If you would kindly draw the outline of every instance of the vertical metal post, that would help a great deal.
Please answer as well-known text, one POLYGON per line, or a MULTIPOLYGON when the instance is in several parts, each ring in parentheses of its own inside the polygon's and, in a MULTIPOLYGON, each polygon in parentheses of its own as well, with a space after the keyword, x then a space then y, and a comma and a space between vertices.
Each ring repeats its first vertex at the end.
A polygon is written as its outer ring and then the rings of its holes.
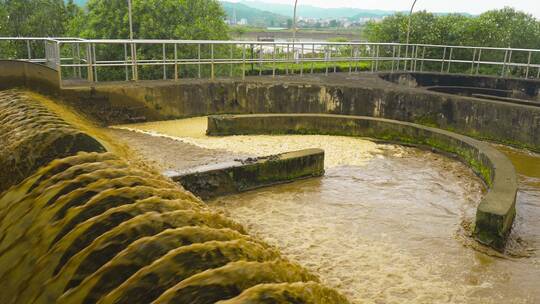
POLYGON ((178 56, 177 47, 177 43, 174 43, 174 80, 177 81, 179 79, 178 74, 178 56))
POLYGON ((80 44, 78 43, 76 43, 77 57, 78 70, 78 77, 79 79, 82 78, 81 63, 80 46, 80 44))
POLYGON ((200 80, 201 76, 201 45, 199 42, 198 47, 198 77, 200 80))
POLYGON ((94 82, 93 62, 92 49, 90 43, 87 43, 87 66, 88 64, 87 71, 87 77, 89 82, 94 82))
POLYGON ((210 44, 211 48, 211 79, 214 80, 215 76, 214 58, 214 44, 210 44))
MULTIPOLYGON (((72 64, 76 64, 75 44, 71 44, 72 60, 72 64)), ((73 67, 73 77, 75 77, 77 73, 77 69, 74 65, 73 67)))
POLYGON ((441 63, 441 68, 440 72, 443 73, 444 69, 444 65, 446 57, 446 53, 447 49, 445 46, 444 49, 442 60, 441 63))
POLYGON ((276 75, 276 45, 274 42, 273 46, 272 59, 272 77, 274 78, 276 75))
POLYGON ((421 72, 423 72, 424 66, 425 56, 426 46, 423 46, 422 56, 421 61, 421 72))
POLYGON ((401 70, 400 69, 400 65, 401 53, 401 44, 399 44, 398 47, 397 62, 397 71, 401 70))
POLYGON ((233 62, 232 64, 233 58, 233 49, 234 45, 232 43, 230 46, 230 60, 229 69, 230 69, 229 73, 229 77, 233 78, 233 62))
POLYGON ((246 46, 247 45, 243 44, 242 51, 242 77, 243 81, 245 79, 246 63, 246 46))
POLYGON ((328 45, 325 45, 325 52, 324 56, 325 68, 325 74, 327 77, 328 73, 328 69, 329 69, 328 65, 329 53, 328 54, 329 50, 328 45))
POLYGON ((374 60, 375 54, 375 49, 372 45, 372 47, 370 47, 371 66, 371 71, 373 74, 375 66, 374 60))
POLYGON ((287 43, 287 47, 286 62, 285 67, 286 65, 286 75, 290 74, 289 73, 289 64, 290 52, 290 48, 289 43, 287 43))
MULTIPOLYGON (((314 65, 315 59, 314 57, 316 53, 315 52, 315 44, 312 44, 312 56, 311 61, 312 59, 311 64, 311 71, 310 71, 312 75, 314 72, 314 65)), ((317 56, 318 58, 318 53, 317 56)))
POLYGON ((476 72, 477 76, 479 73, 479 68, 481 61, 482 49, 479 49, 477 61, 476 72))
POLYGON ((415 47, 414 63, 414 67, 413 71, 416 72, 417 70, 418 54, 418 50, 419 46, 417 44, 415 47))
POLYGON ((166 46, 164 42, 162 45, 162 51, 163 69, 163 79, 165 80, 167 79, 166 70, 166 46))
POLYGON ((511 74, 512 60, 513 50, 510 50, 509 55, 507 62, 507 68, 505 72, 506 72, 505 75, 508 75, 509 71, 511 74))
POLYGON ((395 59, 396 47, 394 44, 392 47, 392 59, 391 68, 391 72, 394 72, 395 64, 395 59))
POLYGON ((124 43, 124 61, 125 79, 126 81, 130 81, 129 80, 128 64, 128 58, 127 49, 127 45, 128 44, 124 43))
POLYGON ((262 76, 263 62, 263 45, 261 44, 259 44, 259 76, 262 76))
POLYGON ((94 66, 94 71, 95 75, 94 76, 94 81, 97 82, 98 82, 98 78, 97 61, 95 48, 95 44, 93 42, 92 47, 93 58, 94 66))
POLYGON ((304 45, 302 42, 301 47, 301 53, 299 54, 300 66, 301 64, 300 76, 303 76, 304 65, 303 63, 304 49, 304 45))
POLYGON ((57 60, 56 62, 58 77, 60 89, 61 88, 63 87, 62 72, 62 66, 60 48, 60 43, 58 42, 55 43, 55 48, 57 56, 57 60))
POLYGON ((352 74, 352 67, 354 55, 353 48, 351 44, 348 46, 350 47, 350 51, 349 66, 349 74, 352 74))
POLYGON ((136 55, 136 43, 131 43, 131 58, 132 76, 132 80, 137 82, 138 78, 137 62, 136 55))
POLYGON ((31 53, 30 40, 26 40, 27 52, 27 57, 28 61, 31 61, 32 57, 31 53))
POLYGON ((375 70, 378 71, 379 65, 379 60, 380 48, 378 44, 377 43, 376 50, 376 63, 375 70))
POLYGON ((450 73, 450 69, 452 58, 453 53, 453 49, 451 46, 450 50, 448 63, 447 72, 448 73, 450 73))
POLYGON ((501 77, 504 77, 505 73, 506 63, 508 55, 508 50, 505 51, 505 52, 503 64, 502 66, 501 77))
POLYGON ((531 61, 532 53, 533 52, 529 51, 528 56, 528 60, 526 70, 526 74, 525 78, 528 78, 529 74, 529 72, 531 61))
POLYGON ((470 74, 472 75, 474 71, 474 66, 476 58, 477 49, 475 48, 474 47, 473 58, 471 62, 471 69, 470 74))
MULTIPOLYGON (((338 72, 337 71, 337 61, 333 60, 332 60, 334 64, 333 66, 334 68, 334 73, 338 72)), ((336 55, 339 57, 337 57, 338 59, 341 54, 339 54, 339 51, 338 46, 335 46, 336 50, 336 55)), ((331 47, 330 56, 332 56, 332 49, 331 47)))
POLYGON ((361 56, 361 51, 359 47, 357 46, 355 46, 355 72, 358 72, 359 64, 359 59, 360 61, 359 57, 361 56))

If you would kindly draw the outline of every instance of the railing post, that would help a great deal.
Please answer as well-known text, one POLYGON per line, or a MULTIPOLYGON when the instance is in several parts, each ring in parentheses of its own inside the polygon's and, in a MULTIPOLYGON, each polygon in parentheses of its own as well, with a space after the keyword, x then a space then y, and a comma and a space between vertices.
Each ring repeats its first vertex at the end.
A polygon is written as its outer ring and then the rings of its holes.
POLYGON ((303 62, 304 50, 304 45, 302 42, 301 47, 301 53, 299 55, 300 64, 301 68, 300 72, 300 76, 303 76, 303 72, 304 66, 303 62))
POLYGON ((528 56, 528 60, 526 70, 526 74, 525 78, 528 78, 529 74, 530 64, 531 63, 532 51, 529 51, 528 56))
POLYGON ((167 79, 166 70, 166 45, 164 42, 162 45, 162 51, 163 69, 163 79, 165 80, 167 79))
POLYGON ((274 42, 273 46, 272 59, 272 77, 274 78, 276 75, 276 45, 274 42))
POLYGON ((350 51, 349 66, 349 75, 352 74, 352 65, 354 54, 352 44, 350 44, 349 47, 350 47, 350 51))
POLYGON ((397 61, 397 71, 401 70, 400 69, 401 49, 401 44, 398 45, 397 61))
POLYGON ((87 43, 87 75, 88 81, 93 83, 94 81, 94 75, 93 62, 92 49, 90 43, 87 43))
POLYGON ((474 67, 476 56, 477 49, 475 48, 474 47, 473 58, 471 62, 471 69, 470 74, 472 75, 474 71, 474 67))
POLYGON ((450 73, 451 62, 452 62, 453 49, 454 48, 450 47, 449 60, 448 62, 447 73, 450 73))
POLYGON ((328 62, 329 56, 328 52, 329 48, 328 50, 328 45, 325 45, 324 50, 325 51, 324 56, 325 70, 325 74, 327 77, 328 73, 328 62))
MULTIPOLYGON (((314 57, 316 53, 315 52, 315 44, 312 44, 312 56, 311 61, 312 59, 311 64, 311 71, 310 71, 312 75, 314 72, 314 65, 315 59, 314 57)), ((318 53, 317 56, 318 58, 318 53)))
POLYGON ((288 42, 287 43, 287 52, 285 62, 286 60, 285 67, 286 71, 286 75, 290 74, 289 73, 289 66, 290 50, 290 46, 288 42))
POLYGON ((421 66, 420 69, 422 73, 424 69, 425 56, 426 46, 423 46, 422 49, 423 49, 422 54, 421 62, 421 66))
POLYGON ((243 44, 242 55, 242 80, 245 80, 246 62, 246 46, 247 45, 243 44))
POLYGON ((30 62, 32 58, 31 53, 30 40, 26 40, 27 52, 27 60, 30 62))
POLYGON ((209 45, 211 45, 211 78, 213 81, 215 77, 214 62, 214 45, 213 43, 209 45))
MULTIPOLYGON (((334 64, 333 66, 334 68, 334 73, 338 72, 337 71, 337 61, 333 60, 332 60, 334 64)), ((339 58, 340 54, 339 55, 339 50, 336 45, 336 53, 338 57, 336 58, 339 58)), ((332 49, 331 47, 330 55, 332 55, 332 49)))
POLYGON ((380 51, 380 47, 377 43, 376 48, 376 56, 375 54, 376 60, 375 71, 378 72, 379 66, 379 57, 380 51))
POLYGON ((443 73, 444 69, 444 65, 446 57, 446 55, 447 47, 444 47, 443 55, 441 63, 441 68, 440 72, 443 73))
POLYGON ((129 75, 127 63, 128 62, 127 49, 127 45, 128 44, 124 43, 124 61, 125 79, 127 81, 129 81, 129 75))
POLYGON ((136 56, 137 57, 136 43, 132 42, 131 45, 131 57, 132 61, 131 65, 132 69, 132 80, 134 81, 138 81, 138 75, 137 60, 136 56))
POLYGON ((60 42, 55 42, 55 51, 57 55, 56 60, 58 61, 56 62, 58 77, 60 89, 61 88, 63 87, 62 72, 62 65, 60 51, 60 42))
POLYGON ((506 63, 508 55, 508 50, 505 51, 505 52, 503 64, 502 66, 501 77, 504 77, 505 73, 506 63))
POLYGON ((259 76, 262 76, 263 60, 263 49, 262 44, 259 44, 259 76))
POLYGON ((392 47, 392 56, 391 71, 393 74, 395 66, 395 61, 396 47, 394 44, 392 47))
POLYGON ((477 62, 476 71, 476 75, 480 74, 479 73, 479 69, 481 62, 482 49, 479 49, 478 54, 477 62))
POLYGON ((201 76, 201 45, 199 42, 198 47, 198 77, 200 80, 201 76))
POLYGON ((178 58, 177 47, 177 43, 174 43, 174 79, 176 82, 179 78, 178 77, 178 58))
POLYGON ((95 73, 94 77, 94 81, 97 82, 98 82, 98 78, 97 61, 97 57, 95 49, 95 43, 93 43, 92 46, 93 59, 94 65, 94 73, 95 73))
POLYGON ((233 44, 231 44, 230 47, 230 60, 229 69, 230 69, 229 73, 229 77, 233 78, 233 62, 232 64, 233 58, 233 44))

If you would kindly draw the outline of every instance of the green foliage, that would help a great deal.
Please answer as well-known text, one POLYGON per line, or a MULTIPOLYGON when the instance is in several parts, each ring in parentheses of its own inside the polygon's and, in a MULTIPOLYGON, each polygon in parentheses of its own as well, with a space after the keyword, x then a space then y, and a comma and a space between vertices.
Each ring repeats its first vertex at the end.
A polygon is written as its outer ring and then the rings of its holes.
MULTIPOLYGON (((457 14, 437 15, 423 11, 414 13, 411 18, 411 25, 410 42, 424 44, 461 45, 525 48, 540 48, 540 22, 531 15, 509 8, 498 10, 492 10, 477 16, 466 16, 457 14)), ((408 15, 401 13, 386 18, 381 22, 368 22, 365 29, 365 34, 371 42, 393 42, 406 43, 408 15)))
MULTIPOLYGON (((503 8, 505 9, 488 11, 478 16, 466 16, 457 14, 437 15, 423 11, 414 13, 411 18, 410 44, 430 44, 443 45, 523 48, 530 49, 540 49, 540 22, 531 15, 516 10, 512 8, 503 8)), ((399 13, 390 17, 385 18, 382 22, 370 22, 366 25, 365 33, 369 41, 376 42, 393 42, 406 43, 408 15, 399 13)), ((504 61, 505 51, 484 51, 481 57, 483 61, 504 61)), ((471 49, 456 50, 452 54, 454 58, 464 58, 469 60, 478 55, 471 49)), ((443 48, 436 49, 428 48, 425 54, 425 58, 441 58, 445 55, 447 59, 450 54, 444 52, 443 48)), ((468 64, 455 63, 451 67, 450 72, 469 72, 475 68, 468 64)), ((526 63, 528 59, 528 52, 513 52, 511 60, 516 63, 526 63)), ((500 74, 501 66, 480 66, 480 72, 487 74, 500 74)), ((425 70, 441 70, 441 63, 426 63, 425 70)), ((514 67, 507 72, 511 75, 523 76, 523 69, 514 67)), ((533 54, 530 62, 540 62, 540 54, 533 54)))
MULTIPOLYGON (((134 38, 139 39, 195 39, 216 40, 228 38, 228 27, 224 22, 225 14, 218 1, 214 0, 132 0, 134 38)), ((85 21, 79 23, 79 36, 86 38, 129 38, 129 29, 128 8, 125 0, 90 0, 87 4, 87 13, 81 16, 85 21)))

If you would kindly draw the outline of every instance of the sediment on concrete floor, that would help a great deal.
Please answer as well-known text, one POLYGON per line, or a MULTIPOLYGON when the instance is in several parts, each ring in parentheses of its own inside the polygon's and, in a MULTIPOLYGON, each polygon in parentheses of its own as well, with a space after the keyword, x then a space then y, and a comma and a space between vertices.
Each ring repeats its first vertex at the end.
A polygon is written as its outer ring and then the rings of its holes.
MULTIPOLYGON (((0 303, 151 303, 214 303, 225 299, 234 303, 249 299, 260 299, 262 292, 267 299, 281 299, 288 292, 299 302, 312 301, 314 292, 317 296, 313 303, 349 303, 346 299, 334 290, 321 286, 317 277, 298 265, 287 261, 273 248, 247 234, 242 226, 227 218, 210 210, 202 201, 169 179, 133 166, 111 153, 73 151, 71 156, 60 156, 38 168, 23 173, 25 179, 0 195, 0 280, 3 284, 0 303)), ((34 102, 20 97, 13 96, 21 112, 47 118, 65 126, 63 121, 44 110, 36 112, 25 106, 34 102)), ((10 146, 3 147, 11 153, 22 153, 18 146, 26 143, 19 138, 24 132, 4 133, 0 134, 2 142, 13 136, 10 146)), ((42 129, 46 122, 39 120, 23 129, 29 132, 42 129)), ((33 146, 39 147, 42 143, 40 138, 33 140, 33 146)), ((0 178, 7 179, 6 171, 1 171, 0 178)), ((63 141, 59 146, 70 145, 63 141)))
POLYGON ((273 134, 319 134, 366 137, 387 141, 433 148, 439 151, 455 155, 468 165, 485 181, 490 189, 479 205, 477 210, 474 235, 479 242, 499 250, 503 250, 516 213, 515 205, 517 189, 517 179, 514 167, 508 158, 489 145, 465 136, 442 130, 405 122, 383 119, 355 116, 311 114, 261 114, 257 115, 239 115, 209 116, 207 134, 221 136, 234 135, 273 134))
POLYGON ((195 168, 191 170, 194 172, 172 177, 173 180, 180 183, 183 187, 204 199, 229 194, 237 193, 263 187, 292 181, 304 178, 320 176, 324 175, 324 150, 318 149, 305 149, 307 150, 294 151, 271 156, 261 157, 235 162, 235 164, 225 164, 220 168, 195 168))

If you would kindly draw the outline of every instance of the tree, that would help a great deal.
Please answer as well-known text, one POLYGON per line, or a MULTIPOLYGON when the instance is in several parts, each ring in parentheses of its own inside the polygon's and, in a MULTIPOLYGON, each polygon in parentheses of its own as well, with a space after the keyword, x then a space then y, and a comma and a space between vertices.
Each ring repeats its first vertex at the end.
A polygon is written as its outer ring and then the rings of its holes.
POLYGON ((62 36, 65 30, 66 15, 64 1, 62 0, 0 0, 0 6, 4 12, 0 12, 0 14, 5 14, 7 22, 0 28, 0 35, 5 36, 45 37, 50 36, 62 36))
MULTIPOLYGON (((142 39, 198 39, 213 40, 228 39, 228 26, 224 23, 225 13, 217 0, 132 0, 134 38, 142 39)), ((87 4, 87 13, 78 18, 84 18, 84 22, 78 22, 80 29, 72 29, 72 33, 78 31, 80 36, 87 38, 129 38, 129 31, 128 8, 125 0, 90 0, 87 4)))

